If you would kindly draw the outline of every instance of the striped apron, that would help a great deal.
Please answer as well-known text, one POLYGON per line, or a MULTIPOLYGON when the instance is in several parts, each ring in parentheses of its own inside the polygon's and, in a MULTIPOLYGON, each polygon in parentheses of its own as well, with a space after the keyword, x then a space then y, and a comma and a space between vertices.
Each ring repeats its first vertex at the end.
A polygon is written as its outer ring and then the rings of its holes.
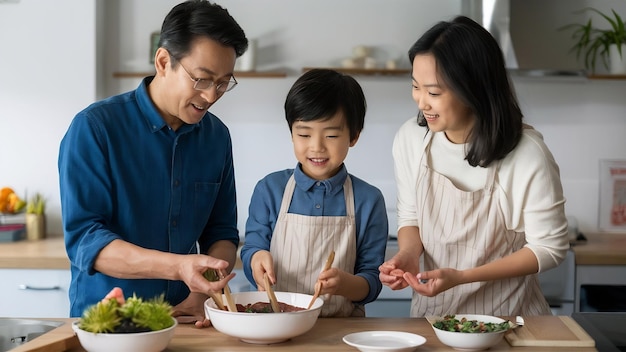
MULTIPOLYGON (((430 146, 433 134, 429 131, 424 142, 424 152, 421 158, 417 181, 417 217, 424 250, 422 271, 448 267, 460 270, 472 268, 491 262, 508 255, 522 248, 526 244, 525 233, 507 230, 502 210, 499 205, 499 193, 493 191, 496 186, 496 177, 500 162, 496 162, 489 167, 486 183, 483 189, 470 192, 460 190, 447 178, 430 168, 430 146)), ((430 315, 442 316, 446 314, 484 314, 500 316, 521 315, 551 315, 550 308, 541 291, 537 274, 485 282, 477 282, 459 285, 432 297, 423 296, 413 292, 411 315, 415 317, 430 315)))
MULTIPOLYGON (((283 196, 277 222, 272 237, 270 248, 270 252, 274 261, 274 267, 276 275, 276 291, 295 292, 313 294, 316 281, 331 251, 334 250, 336 254, 333 266, 354 275, 356 258, 356 232, 353 190, 350 175, 346 179, 343 186, 346 208, 346 216, 310 216, 288 213, 296 183, 293 174, 288 181, 283 196)), ((355 305, 343 296, 333 295, 326 301, 319 316, 329 317, 364 316, 364 307, 355 305)))

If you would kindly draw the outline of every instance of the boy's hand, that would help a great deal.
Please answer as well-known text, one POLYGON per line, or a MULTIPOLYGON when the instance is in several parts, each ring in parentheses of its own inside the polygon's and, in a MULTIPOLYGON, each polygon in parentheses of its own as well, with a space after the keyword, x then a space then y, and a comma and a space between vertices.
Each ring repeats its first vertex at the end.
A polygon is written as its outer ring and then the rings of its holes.
POLYGON ((332 295, 336 294, 338 290, 341 286, 343 275, 347 273, 337 268, 331 268, 327 270, 320 273, 317 280, 322 282, 322 289, 320 294, 327 294, 332 295))
POLYGON ((266 290, 264 282, 264 274, 267 273, 271 283, 276 285, 276 280, 273 263, 273 259, 269 251, 263 250, 258 251, 252 256, 250 264, 255 282, 259 291, 264 291, 266 290))

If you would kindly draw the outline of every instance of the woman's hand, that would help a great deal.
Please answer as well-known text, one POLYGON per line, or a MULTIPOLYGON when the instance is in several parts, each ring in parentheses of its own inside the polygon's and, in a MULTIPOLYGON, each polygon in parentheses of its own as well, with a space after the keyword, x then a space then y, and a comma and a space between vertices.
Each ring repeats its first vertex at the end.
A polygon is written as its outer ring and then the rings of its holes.
POLYGON ((416 275, 409 273, 404 273, 403 278, 413 289, 414 291, 423 296, 432 297, 451 288, 463 283, 462 278, 462 273, 461 271, 449 268, 445 268, 419 273, 416 275))
POLYGON ((394 290, 399 290, 407 287, 409 284, 404 277, 406 275, 412 275, 411 273, 415 273, 419 272, 419 260, 416 256, 404 251, 399 251, 394 257, 382 264, 379 268, 379 277, 382 283, 394 290))

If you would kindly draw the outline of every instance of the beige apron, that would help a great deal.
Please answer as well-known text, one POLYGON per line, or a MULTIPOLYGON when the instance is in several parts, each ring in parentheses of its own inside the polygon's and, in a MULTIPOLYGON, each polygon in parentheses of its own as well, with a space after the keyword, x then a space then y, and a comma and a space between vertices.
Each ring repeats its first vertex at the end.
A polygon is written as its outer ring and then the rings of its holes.
MULTIPOLYGON (((417 180, 417 217, 424 249, 423 266, 420 270, 425 271, 448 267, 462 270, 479 266, 508 255, 522 248, 526 242, 524 233, 506 229, 503 213, 499 205, 499 192, 492 192, 496 186, 496 177, 500 162, 494 163, 488 170, 488 175, 484 188, 476 191, 468 192, 458 189, 449 179, 430 168, 430 145, 433 133, 429 132, 426 137, 417 180)), ((551 311, 541 291, 536 274, 494 281, 470 283, 456 286, 433 297, 426 297, 413 292, 411 316, 442 315, 459 313, 495 315, 499 316, 522 315, 550 315, 551 311)))
MULTIPOLYGON (((343 187, 346 206, 346 216, 308 216, 288 213, 296 183, 293 174, 288 181, 284 192, 280 210, 270 245, 270 252, 273 257, 277 283, 275 289, 279 291, 295 292, 313 294, 315 283, 331 251, 334 250, 336 254, 333 266, 354 275, 354 270, 356 258, 356 231, 353 190, 350 176, 347 177, 343 187)), ((320 316, 327 317, 364 316, 364 308, 354 304, 343 296, 333 295, 324 304, 320 316)))

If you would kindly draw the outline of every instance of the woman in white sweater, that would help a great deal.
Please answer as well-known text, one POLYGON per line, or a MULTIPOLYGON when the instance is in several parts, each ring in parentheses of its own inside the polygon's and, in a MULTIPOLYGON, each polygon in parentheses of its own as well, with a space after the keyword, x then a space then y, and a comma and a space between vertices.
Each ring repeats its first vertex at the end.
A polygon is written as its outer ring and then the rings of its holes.
POLYGON ((410 316, 440 315, 462 313, 501 315, 535 315, 550 314, 550 309, 541 292, 536 274, 557 266, 564 258, 569 245, 563 195, 558 166, 539 132, 522 123, 523 117, 507 75, 502 52, 493 38, 481 25, 461 15, 450 22, 440 22, 425 33, 408 51, 412 65, 413 97, 419 108, 418 117, 410 119, 399 130, 394 141, 393 152, 397 185, 398 237, 399 251, 394 257, 380 266, 380 280, 395 291, 409 286, 414 290, 410 316))

